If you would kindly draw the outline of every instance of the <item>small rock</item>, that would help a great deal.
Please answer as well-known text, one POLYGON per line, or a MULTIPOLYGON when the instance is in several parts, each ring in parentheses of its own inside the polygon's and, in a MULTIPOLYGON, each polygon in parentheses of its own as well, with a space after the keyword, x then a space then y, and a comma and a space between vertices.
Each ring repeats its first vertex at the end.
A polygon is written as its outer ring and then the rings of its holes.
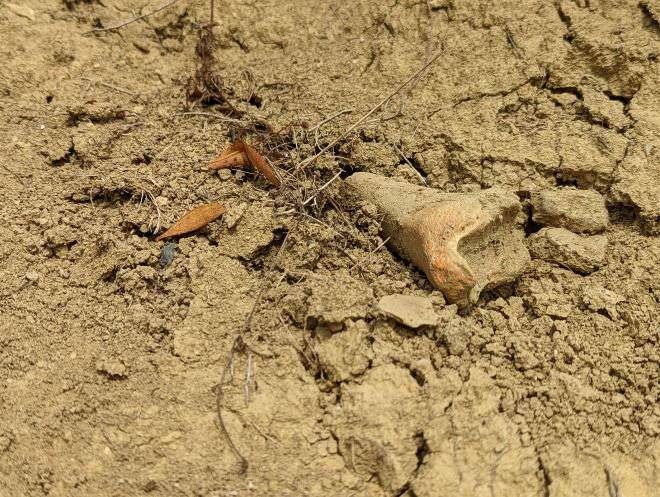
POLYGON ((40 277, 40 275, 38 272, 34 271, 29 271, 25 273, 25 277, 28 281, 33 282, 38 281, 40 277))
POLYGON ((580 190, 564 188, 556 188, 533 193, 531 199, 534 221, 544 226, 561 227, 577 233, 588 233, 592 234, 601 232, 608 226, 609 220, 604 198, 598 192, 591 190, 580 190))
POLYGON ((176 243, 169 242, 165 243, 161 249, 161 253, 159 261, 161 268, 165 268, 170 265, 176 255, 177 245, 176 243))
POLYGON ((247 209, 248 205, 247 203, 241 203, 235 206, 232 206, 224 216, 223 219, 228 229, 232 229, 238 222, 242 217, 247 209))
POLYGON ((435 326, 439 318, 433 309, 432 302, 429 298, 410 295, 395 294, 386 296, 380 299, 378 306, 381 312, 400 323, 411 328, 418 328, 422 326, 435 326))
POLYGON ((521 275, 529 260, 529 254, 523 242, 523 233, 515 224, 521 209, 518 199, 514 194, 494 189, 485 190, 472 193, 442 193, 432 188, 421 187, 374 174, 360 172, 350 176, 346 181, 364 201, 375 204, 384 215, 382 227, 386 235, 390 237, 389 245, 401 255, 409 259, 424 272, 434 286, 443 293, 448 302, 464 307, 477 300, 481 292, 513 281, 521 275))
POLYGON ((607 240, 606 235, 581 236, 562 228, 544 228, 537 233, 529 237, 529 248, 533 257, 558 264, 581 274, 588 274, 598 269, 604 262, 606 254, 607 240))
POLYGON ((116 359, 106 359, 99 360, 96 365, 96 370, 100 373, 105 375, 111 379, 125 379, 127 376, 127 368, 120 360, 116 359))

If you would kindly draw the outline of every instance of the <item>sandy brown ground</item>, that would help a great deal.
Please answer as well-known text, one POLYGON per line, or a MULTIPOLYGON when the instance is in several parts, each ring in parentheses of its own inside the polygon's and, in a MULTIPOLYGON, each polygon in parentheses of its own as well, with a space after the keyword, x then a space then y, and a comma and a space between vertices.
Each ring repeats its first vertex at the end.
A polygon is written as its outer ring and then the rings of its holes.
POLYGON ((158 2, 119 0, 1 0, 0 19, 0 496, 233 495, 650 497, 660 495, 659 391, 660 209, 660 5, 657 0, 496 1, 428 0, 325 2, 310 0, 221 1, 218 6, 219 64, 233 103, 249 119, 260 117, 286 132, 294 146, 280 166, 288 184, 281 192, 243 172, 211 173, 203 166, 233 139, 231 122, 183 111, 216 112, 214 108, 187 107, 183 86, 195 67, 194 48, 200 23, 208 21, 206 1, 185 1, 114 33, 82 34, 156 7, 158 2), (588 277, 535 259, 517 284, 486 295, 467 315, 457 314, 414 268, 382 247, 378 212, 352 199, 338 180, 300 211, 298 204, 341 169, 393 176, 448 191, 468 191, 495 186, 509 188, 526 202, 531 192, 560 184, 595 190, 606 196, 610 217, 606 265, 588 277), (154 235, 195 205, 212 201, 225 202, 233 215, 177 242, 174 260, 165 268, 154 235), (443 322, 436 328, 413 332, 374 313, 376 299, 395 292, 430 296, 443 322), (294 164, 334 138, 439 50, 445 50, 429 72, 293 182, 294 164), (253 352, 235 354, 233 382, 225 388, 224 418, 231 436, 250 465, 245 475, 216 422, 216 389, 228 350, 262 288, 266 289, 245 341, 253 352), (305 129, 344 109, 351 110, 310 133, 305 129))

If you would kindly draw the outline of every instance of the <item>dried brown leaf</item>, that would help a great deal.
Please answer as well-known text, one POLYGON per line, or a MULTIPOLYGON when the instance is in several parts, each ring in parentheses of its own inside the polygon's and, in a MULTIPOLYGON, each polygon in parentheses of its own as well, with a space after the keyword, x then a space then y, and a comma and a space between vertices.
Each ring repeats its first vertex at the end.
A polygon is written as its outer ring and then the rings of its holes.
POLYGON ((235 167, 242 167, 248 165, 248 159, 244 151, 244 147, 242 143, 237 141, 215 159, 207 166, 211 169, 221 169, 235 167))
POLYGON ((271 165, 259 154, 255 148, 239 139, 213 161, 209 164, 209 168, 214 169, 221 169, 233 167, 241 167, 249 165, 261 174, 271 183, 277 187, 281 187, 281 181, 271 165))
POLYGON ((255 148, 248 144, 238 139, 237 143, 239 142, 243 144, 245 155, 246 155, 251 166, 254 168, 271 182, 274 186, 279 187, 281 186, 281 182, 274 170, 261 155, 257 152, 255 148))
POLYGON ((226 212, 226 208, 220 203, 209 203, 193 209, 176 222, 166 231, 157 237, 155 241, 159 241, 163 239, 192 232, 205 226, 218 218, 226 212))

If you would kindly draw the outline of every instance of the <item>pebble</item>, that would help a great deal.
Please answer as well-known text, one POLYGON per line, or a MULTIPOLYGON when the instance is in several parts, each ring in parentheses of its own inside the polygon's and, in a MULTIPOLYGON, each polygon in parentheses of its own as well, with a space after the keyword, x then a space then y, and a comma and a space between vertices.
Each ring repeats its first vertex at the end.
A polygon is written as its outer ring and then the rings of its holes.
POLYGON ((127 377, 127 368, 120 360, 116 359, 103 359, 96 363, 96 370, 100 373, 104 374, 112 379, 123 379, 127 377))
POLYGON ((529 237, 528 242, 532 257, 561 265, 575 272, 583 274, 589 274, 601 267, 605 260, 607 244, 607 239, 606 235, 581 236, 563 228, 544 228, 529 237))
POLYGON ((424 326, 434 326, 438 323, 439 317, 434 311, 431 299, 425 297, 399 294, 393 294, 381 298, 378 304, 378 308, 382 313, 400 323, 411 328, 418 328, 424 326))
POLYGON ((164 244, 161 250, 161 253, 159 261, 161 268, 165 268, 170 265, 174 258, 176 254, 177 248, 177 244, 175 243, 169 242, 164 244))

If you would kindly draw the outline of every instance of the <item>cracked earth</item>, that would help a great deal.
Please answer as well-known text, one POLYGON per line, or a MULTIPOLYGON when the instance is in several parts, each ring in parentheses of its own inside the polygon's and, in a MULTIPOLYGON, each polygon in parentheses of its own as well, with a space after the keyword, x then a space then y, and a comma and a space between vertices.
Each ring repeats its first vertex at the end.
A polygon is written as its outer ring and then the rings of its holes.
POLYGON ((194 49, 199 28, 209 18, 206 2, 181 0, 169 8, 115 32, 83 33, 152 10, 160 3, 122 0, 0 0, 0 463, 0 496, 224 496, 228 495, 353 496, 656 496, 660 483, 659 405, 660 241, 660 3, 656 0, 494 1, 430 0, 354 1, 270 0, 217 2, 218 64, 233 103, 244 114, 290 131, 292 161, 297 162, 332 141, 440 49, 443 54, 427 72, 306 171, 295 189, 278 191, 244 171, 209 172, 204 166, 235 139, 231 126, 210 108, 186 107, 184 85, 195 68, 194 49), (386 248, 380 211, 353 196, 342 180, 360 170, 446 191, 466 193, 497 186, 516 194, 524 207, 518 221, 530 244, 544 233, 532 207, 539 192, 557 188, 590 191, 607 206, 606 254, 597 268, 580 273, 540 250, 517 282, 483 294, 476 305, 464 311, 448 304, 421 272, 386 248), (226 356, 261 290, 264 294, 254 314, 246 352, 236 354, 223 408, 226 429, 249 464, 246 474, 217 424, 216 391, 226 356), (438 317, 437 325, 411 329, 377 311, 379 299, 392 293, 426 297, 438 317), (190 208, 208 202, 223 202, 230 211, 222 221, 165 246, 153 238, 190 208), (299 213, 290 210, 291 195, 306 199, 340 170, 345 171, 299 213))

